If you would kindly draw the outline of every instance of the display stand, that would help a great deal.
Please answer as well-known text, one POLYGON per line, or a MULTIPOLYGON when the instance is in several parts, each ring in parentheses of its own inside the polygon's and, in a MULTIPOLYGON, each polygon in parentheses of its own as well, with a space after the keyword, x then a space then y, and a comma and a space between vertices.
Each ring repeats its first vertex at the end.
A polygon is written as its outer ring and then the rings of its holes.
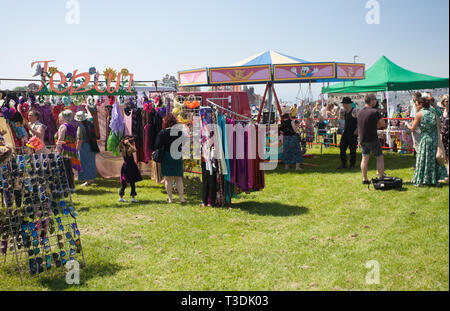
POLYGON ((0 221, 1 243, 0 256, 4 256, 3 262, 4 266, 9 259, 15 262, 23 286, 24 278, 33 279, 43 276, 48 277, 60 276, 66 273, 65 266, 70 262, 77 261, 81 267, 85 267, 85 259, 75 212, 63 159, 57 154, 53 152, 38 154, 20 154, 11 158, 0 165, 2 202, 0 209, 0 221))

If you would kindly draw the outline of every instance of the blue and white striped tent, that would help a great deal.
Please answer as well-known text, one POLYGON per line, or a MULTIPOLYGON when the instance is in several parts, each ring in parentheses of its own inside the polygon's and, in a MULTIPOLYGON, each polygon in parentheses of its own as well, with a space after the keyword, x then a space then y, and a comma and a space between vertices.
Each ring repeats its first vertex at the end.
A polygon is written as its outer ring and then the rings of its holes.
POLYGON ((281 53, 270 50, 271 51, 262 52, 260 53, 240 61, 233 64, 230 66, 243 66, 262 65, 285 64, 304 63, 308 63, 308 61, 294 57, 281 53))

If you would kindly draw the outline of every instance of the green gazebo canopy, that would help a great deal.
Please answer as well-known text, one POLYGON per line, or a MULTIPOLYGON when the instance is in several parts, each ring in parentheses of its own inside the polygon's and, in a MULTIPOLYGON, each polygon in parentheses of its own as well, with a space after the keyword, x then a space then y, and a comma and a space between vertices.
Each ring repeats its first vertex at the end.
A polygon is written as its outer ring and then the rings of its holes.
POLYGON ((322 93, 358 93, 384 91, 394 91, 417 90, 424 89, 445 88, 449 87, 449 78, 441 78, 414 72, 403 68, 397 65, 384 56, 382 56, 373 66, 366 71, 366 76, 364 80, 359 80, 355 82, 338 83, 330 86, 322 88, 322 93))

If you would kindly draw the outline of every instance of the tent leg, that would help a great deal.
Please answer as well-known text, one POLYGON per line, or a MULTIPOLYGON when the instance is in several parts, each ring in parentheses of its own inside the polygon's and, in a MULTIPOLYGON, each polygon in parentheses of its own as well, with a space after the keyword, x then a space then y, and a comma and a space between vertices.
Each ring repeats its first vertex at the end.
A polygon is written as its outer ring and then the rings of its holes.
POLYGON ((269 113, 269 122, 267 123, 271 124, 271 122, 273 111, 273 86, 270 82, 269 84, 268 95, 269 113))
POLYGON ((260 121, 261 116, 265 101, 269 86, 269 83, 267 83, 263 97, 262 101, 260 105, 260 107, 257 118, 257 123, 261 122, 260 121))
POLYGON ((277 103, 277 107, 279 114, 281 120, 282 117, 282 112, 281 108, 276 92, 274 87, 273 86, 272 84, 272 88, 275 99, 276 105, 277 103))

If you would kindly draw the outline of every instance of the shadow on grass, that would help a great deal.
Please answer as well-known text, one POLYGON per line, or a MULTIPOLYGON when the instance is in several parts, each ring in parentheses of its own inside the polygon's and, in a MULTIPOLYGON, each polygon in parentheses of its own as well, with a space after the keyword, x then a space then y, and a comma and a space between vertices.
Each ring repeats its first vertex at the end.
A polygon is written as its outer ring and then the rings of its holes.
POLYGON ((114 275, 118 272, 124 268, 117 264, 108 263, 104 262, 104 263, 89 264, 85 267, 80 269, 80 284, 75 285, 67 284, 65 276, 56 278, 43 278, 39 279, 40 284, 50 290, 65 290, 75 286, 86 285, 87 281, 95 277, 102 277, 114 275))
POLYGON ((82 212, 86 212, 90 210, 92 208, 92 209, 113 208, 118 208, 122 209, 136 207, 144 207, 145 204, 147 208, 147 205, 158 204, 167 204, 167 201, 159 200, 139 200, 137 197, 137 203, 132 203, 131 201, 125 202, 124 203, 116 202, 108 204, 104 204, 97 206, 93 207, 78 207, 82 204, 76 203, 74 204, 77 211, 82 212))
MULTIPOLYGON (((306 158, 303 163, 317 165, 317 166, 302 165, 303 171, 295 171, 295 165, 290 165, 291 169, 285 171, 283 163, 279 163, 276 169, 272 171, 266 171, 266 173, 286 174, 289 173, 299 174, 320 173, 332 174, 355 173, 360 172, 361 154, 357 155, 356 167, 353 169, 349 169, 337 170, 337 167, 341 165, 339 154, 332 154, 326 153, 322 154, 313 154, 314 158, 306 158)), ((414 159, 412 155, 401 155, 384 153, 385 166, 385 170, 389 172, 401 169, 412 168, 414 164, 414 159)), ((372 155, 369 164, 369 170, 376 170, 376 160, 372 155)), ((347 151, 347 162, 349 159, 349 154, 347 151)))
POLYGON ((263 216, 277 216, 281 217, 301 215, 309 212, 308 208, 300 206, 293 206, 280 203, 276 202, 262 202, 249 201, 243 202, 233 203, 231 207, 234 209, 238 208, 250 214, 255 214, 263 216))
POLYGON ((108 194, 112 192, 96 188, 78 188, 76 191, 76 195, 99 195, 108 194))
MULTIPOLYGON (((90 264, 88 263, 86 267, 80 269, 80 284, 75 285, 67 284, 66 281, 66 276, 59 269, 57 275, 53 274, 45 275, 45 272, 39 276, 30 277, 29 271, 22 266, 22 277, 25 284, 29 282, 39 282, 41 286, 48 288, 50 290, 65 290, 75 286, 85 285, 91 278, 110 276, 115 274, 124 268, 124 267, 114 263, 100 262, 102 263, 94 263, 90 264)), ((19 271, 13 260, 4 265, 0 265, 2 272, 9 276, 15 277, 19 278, 19 271)))
MULTIPOLYGON (((106 179, 102 178, 97 178, 92 186, 87 187, 90 191, 90 187, 92 189, 96 189, 99 187, 111 188, 115 188, 119 189, 121 185, 120 182, 119 178, 110 178, 106 179)), ((151 181, 150 177, 144 176, 142 177, 145 179, 141 182, 136 183, 136 187, 139 188, 142 183, 145 182, 151 181)), ((156 183, 153 181, 151 182, 155 184, 156 185, 150 185, 146 184, 145 186, 141 186, 141 187, 152 188, 157 188, 156 183)), ((81 188, 78 187, 82 184, 78 182, 76 184, 77 188, 77 192, 81 188)))

